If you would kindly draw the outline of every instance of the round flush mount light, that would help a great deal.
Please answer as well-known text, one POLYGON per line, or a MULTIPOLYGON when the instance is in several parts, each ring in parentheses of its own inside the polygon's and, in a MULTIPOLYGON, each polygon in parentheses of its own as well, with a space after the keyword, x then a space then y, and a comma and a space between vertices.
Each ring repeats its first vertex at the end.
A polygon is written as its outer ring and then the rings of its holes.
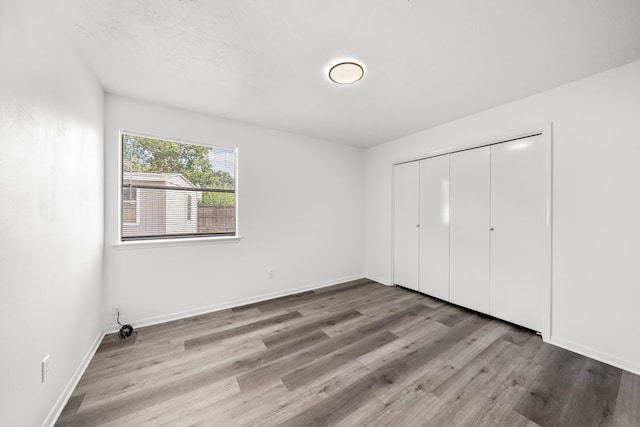
POLYGON ((353 62, 341 62, 331 67, 329 71, 329 78, 334 82, 338 84, 350 84, 354 83, 358 81, 363 77, 364 73, 364 69, 360 64, 353 62))

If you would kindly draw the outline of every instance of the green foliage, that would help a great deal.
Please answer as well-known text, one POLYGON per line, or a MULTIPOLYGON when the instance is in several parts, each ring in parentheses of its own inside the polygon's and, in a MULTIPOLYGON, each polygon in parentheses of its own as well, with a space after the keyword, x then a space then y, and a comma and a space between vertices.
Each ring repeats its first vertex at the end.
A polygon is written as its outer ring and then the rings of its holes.
POLYGON ((203 193, 203 197, 201 201, 199 201, 200 204, 209 205, 235 205, 235 194, 229 193, 216 193, 210 192, 208 193, 203 193))
MULTIPOLYGON (((234 178, 228 172, 214 169, 208 157, 211 148, 201 146, 185 144, 168 141, 129 135, 125 135, 123 139, 123 166, 125 171, 163 173, 179 173, 197 187, 223 189, 234 189, 234 178)), ((213 204, 232 205, 235 201, 235 195, 231 193, 220 193, 211 192, 203 194, 203 198, 197 202, 201 204, 213 204)))

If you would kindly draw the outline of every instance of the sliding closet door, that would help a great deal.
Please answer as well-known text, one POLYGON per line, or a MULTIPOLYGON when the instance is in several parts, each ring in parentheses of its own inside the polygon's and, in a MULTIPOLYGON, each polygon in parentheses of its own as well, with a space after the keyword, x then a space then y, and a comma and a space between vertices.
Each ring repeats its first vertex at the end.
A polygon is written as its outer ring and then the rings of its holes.
POLYGON ((491 241, 492 252, 491 259, 491 315, 538 331, 542 331, 542 297, 544 240, 545 230, 545 182, 542 138, 538 136, 495 145, 491 149, 491 180, 492 184, 491 199, 492 226, 491 241))
POLYGON ((449 301, 449 155, 430 158, 420 161, 420 249, 419 288, 420 292, 445 300, 449 301))
POLYGON ((393 186, 394 204, 394 283, 418 291, 419 236, 419 161, 394 166, 393 186))
POLYGON ((489 314, 490 303, 490 147, 483 147, 476 149, 450 154, 450 301, 456 304, 489 314))

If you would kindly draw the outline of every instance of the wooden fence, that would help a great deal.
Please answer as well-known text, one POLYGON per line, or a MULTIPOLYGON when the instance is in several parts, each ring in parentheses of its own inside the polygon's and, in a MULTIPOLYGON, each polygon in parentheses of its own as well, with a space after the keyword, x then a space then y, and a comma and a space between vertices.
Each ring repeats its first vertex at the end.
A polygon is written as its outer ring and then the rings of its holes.
POLYGON ((235 232, 235 205, 198 205, 197 220, 197 227, 198 233, 230 233, 235 232))

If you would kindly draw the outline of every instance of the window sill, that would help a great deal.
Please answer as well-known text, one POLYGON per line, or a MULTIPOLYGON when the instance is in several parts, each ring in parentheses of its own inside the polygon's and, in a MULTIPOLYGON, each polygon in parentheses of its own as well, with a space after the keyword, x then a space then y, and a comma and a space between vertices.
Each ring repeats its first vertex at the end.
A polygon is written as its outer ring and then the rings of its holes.
POLYGON ((228 243, 235 243, 241 240, 241 236, 226 236, 224 237, 205 237, 166 239, 148 240, 144 240, 120 242, 112 244, 112 247, 118 250, 167 247, 202 245, 228 243))

